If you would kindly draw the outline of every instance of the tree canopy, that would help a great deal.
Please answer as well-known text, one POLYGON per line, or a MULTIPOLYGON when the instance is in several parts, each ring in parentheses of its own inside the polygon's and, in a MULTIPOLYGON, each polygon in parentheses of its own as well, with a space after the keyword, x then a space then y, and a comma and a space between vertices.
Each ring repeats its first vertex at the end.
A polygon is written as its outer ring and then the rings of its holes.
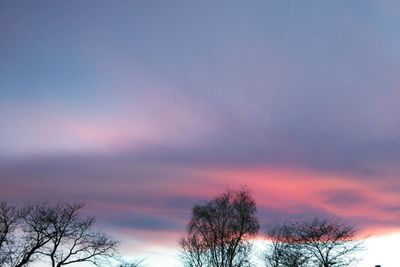
POLYGON ((181 255, 184 266, 203 267, 201 266, 218 267, 240 267, 251 266, 250 253, 252 247, 249 239, 257 234, 259 229, 259 223, 256 214, 256 203, 246 188, 242 188, 238 190, 229 190, 216 197, 207 203, 195 205, 192 210, 192 217, 187 227, 187 233, 180 241, 181 255))
POLYGON ((292 267, 307 266, 311 263, 323 267, 341 267, 350 265, 357 260, 357 254, 363 247, 363 243, 356 238, 357 231, 354 226, 346 224, 341 220, 337 218, 326 218, 316 217, 310 220, 285 222, 271 226, 266 233, 271 242, 265 256, 265 261, 268 267, 283 267, 294 266, 292 267))

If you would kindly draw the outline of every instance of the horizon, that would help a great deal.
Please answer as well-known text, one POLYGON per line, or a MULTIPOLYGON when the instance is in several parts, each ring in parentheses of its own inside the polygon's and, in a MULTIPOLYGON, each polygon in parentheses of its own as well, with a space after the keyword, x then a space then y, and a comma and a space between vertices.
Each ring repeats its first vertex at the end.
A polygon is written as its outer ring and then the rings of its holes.
POLYGON ((137 259, 146 258, 148 266, 176 267, 176 241, 184 232, 195 204, 209 200, 226 189, 246 185, 256 200, 260 220, 264 225, 277 219, 302 218, 313 216, 337 216, 358 227, 365 236, 370 236, 368 254, 358 267, 395 267, 396 257, 390 249, 400 238, 400 81, 398 72, 400 68, 400 1, 359 1, 277 0, 248 2, 240 1, 117 1, 33 1, 19 2, 4 0, 0 4, 0 198, 16 203, 31 201, 61 202, 80 201, 86 203, 84 212, 96 218, 98 228, 119 238, 124 256, 137 259))

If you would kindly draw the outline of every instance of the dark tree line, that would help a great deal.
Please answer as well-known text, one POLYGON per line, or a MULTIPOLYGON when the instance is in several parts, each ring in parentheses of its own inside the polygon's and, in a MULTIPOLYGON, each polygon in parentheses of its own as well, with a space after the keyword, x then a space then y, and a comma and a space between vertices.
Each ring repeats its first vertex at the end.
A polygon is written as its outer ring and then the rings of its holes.
MULTIPOLYGON (((235 191, 230 190, 205 203, 194 206, 192 210, 192 217, 187 227, 187 234, 179 240, 180 252, 182 262, 185 267, 247 267, 254 266, 251 260, 252 250, 251 239, 257 236, 259 229, 259 224, 256 214, 256 204, 246 187, 235 191)), ((321 267, 339 267, 348 266, 357 260, 357 252, 362 249, 362 243, 355 238, 357 233, 354 227, 346 224, 342 220, 317 217, 310 220, 296 221, 290 221, 273 225, 267 228, 266 236, 269 241, 263 257, 263 261, 267 267, 306 267, 310 266, 321 267)))
POLYGON ((81 203, 65 203, 52 206, 44 203, 27 204, 19 209, 5 201, 0 201, 0 266, 9 267, 22 267, 39 260, 49 262, 52 267, 59 267, 76 263, 86 262, 98 265, 104 261, 113 258, 116 254, 117 242, 104 234, 93 230, 95 219, 92 217, 85 217, 80 212, 83 206, 81 203))

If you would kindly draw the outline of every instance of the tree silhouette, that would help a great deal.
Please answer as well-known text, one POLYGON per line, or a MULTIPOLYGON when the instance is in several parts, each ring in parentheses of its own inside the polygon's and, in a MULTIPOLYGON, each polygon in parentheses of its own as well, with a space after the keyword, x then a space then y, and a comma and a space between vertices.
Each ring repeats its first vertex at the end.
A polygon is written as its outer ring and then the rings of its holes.
POLYGON ((346 224, 339 219, 332 219, 315 217, 311 220, 301 221, 289 222, 273 227, 266 233, 271 242, 267 251, 265 259, 267 266, 275 267, 286 266, 304 266, 311 262, 322 267, 337 267, 348 266, 357 260, 357 253, 363 248, 362 242, 356 239, 357 232, 353 226, 346 224))
POLYGON ((15 240, 13 248, 12 262, 14 267, 22 267, 32 262, 42 255, 43 250, 50 241, 54 233, 49 231, 51 214, 53 212, 44 204, 29 204, 19 210, 19 224, 18 224, 21 234, 15 236, 15 240))
POLYGON ((236 191, 229 190, 213 199, 208 203, 196 205, 192 210, 192 217, 187 227, 187 234, 179 242, 181 250, 181 257, 182 261, 185 266, 198 267, 206 266, 215 267, 238 267, 251 266, 250 260, 251 244, 248 239, 257 234, 259 229, 258 219, 256 217, 256 204, 246 188, 242 188, 236 191))
POLYGON ((317 217, 310 221, 301 222, 297 223, 295 228, 296 230, 297 242, 301 244, 309 253, 313 258, 316 263, 323 267, 333 267, 348 266, 357 260, 357 256, 356 253, 360 251, 363 245, 362 242, 356 239, 357 230, 353 226, 345 224, 341 219, 330 219, 317 217))
POLYGON ((39 259, 45 261, 46 257, 51 263, 51 267, 58 267, 75 263, 86 262, 97 265, 103 260, 112 258, 116 252, 117 242, 111 239, 104 234, 97 232, 92 229, 95 221, 93 217, 84 217, 78 212, 83 208, 83 204, 77 203, 63 203, 51 206, 45 203, 28 204, 19 209, 9 205, 6 201, 1 201, 0 206, 0 254, 1 266, 8 267, 20 267, 25 266, 39 259))
POLYGON ((15 207, 8 204, 7 201, 3 200, 4 201, 0 201, 0 266, 5 266, 11 263, 12 259, 14 242, 14 232, 18 223, 18 218, 19 218, 17 210, 15 207))
POLYGON ((51 208, 52 214, 50 221, 49 230, 53 233, 51 239, 50 243, 46 250, 45 255, 49 256, 53 267, 58 267, 74 263, 85 262, 89 262, 96 265, 105 259, 112 258, 116 251, 117 242, 109 238, 102 233, 93 231, 92 228, 95 222, 95 218, 91 217, 84 217, 77 212, 84 207, 82 203, 74 203, 72 204, 59 204, 51 208))
POLYGON ((270 242, 267 246, 267 250, 265 251, 264 256, 265 263, 267 267, 301 267, 306 266, 310 260, 308 253, 304 249, 300 243, 296 242, 296 232, 291 223, 286 222, 280 223, 276 223, 269 226, 266 232, 266 235, 270 242))

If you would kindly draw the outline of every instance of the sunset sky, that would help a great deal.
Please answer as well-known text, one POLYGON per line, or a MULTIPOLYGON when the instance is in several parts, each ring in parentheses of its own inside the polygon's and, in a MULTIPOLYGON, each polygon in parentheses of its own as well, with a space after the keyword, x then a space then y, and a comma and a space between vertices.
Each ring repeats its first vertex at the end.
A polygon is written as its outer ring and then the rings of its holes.
POLYGON ((97 226, 121 240, 122 251, 127 257, 146 258, 148 266, 177 266, 176 241, 184 231, 194 204, 207 200, 229 188, 247 185, 257 202, 259 218, 263 225, 276 219, 299 218, 316 215, 339 216, 358 226, 364 236, 370 236, 370 249, 360 267, 374 266, 397 267, 392 245, 400 242, 400 0, 349 0, 327 1, 320 0, 188 1, 22 1, 2 0, 0 4, 0 197, 16 202, 32 201, 84 201, 86 214, 97 216, 97 226))

